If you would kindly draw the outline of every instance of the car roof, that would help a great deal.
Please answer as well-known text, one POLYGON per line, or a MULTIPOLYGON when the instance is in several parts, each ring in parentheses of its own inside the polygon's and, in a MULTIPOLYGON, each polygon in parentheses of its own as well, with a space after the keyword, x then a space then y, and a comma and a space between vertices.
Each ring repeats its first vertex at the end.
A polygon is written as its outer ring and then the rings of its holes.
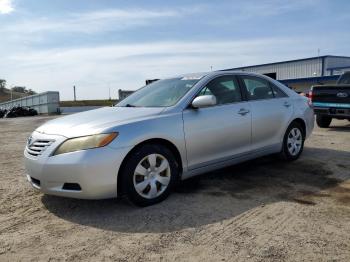
POLYGON ((221 75, 224 73, 240 74, 256 76, 263 76, 263 75, 256 73, 243 71, 241 70, 217 70, 219 71, 204 72, 200 72, 194 73, 182 74, 175 77, 179 77, 191 79, 200 79, 206 76, 212 76, 221 75))
POLYGON ((200 79, 204 77, 205 76, 206 76, 211 72, 199 72, 195 73, 191 73, 183 74, 175 76, 176 77, 182 78, 195 79, 200 79))

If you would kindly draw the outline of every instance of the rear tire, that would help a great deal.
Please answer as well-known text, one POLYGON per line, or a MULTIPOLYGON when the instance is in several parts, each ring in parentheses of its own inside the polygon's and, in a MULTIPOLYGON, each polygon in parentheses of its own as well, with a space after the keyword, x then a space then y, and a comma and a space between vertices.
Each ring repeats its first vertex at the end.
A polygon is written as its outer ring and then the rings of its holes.
POLYGON ((316 115, 316 121, 317 125, 321 128, 327 128, 329 127, 332 120, 332 118, 328 116, 320 115, 316 115))
POLYGON ((293 161, 299 158, 303 150, 305 137, 305 131, 303 127, 297 122, 292 122, 288 128, 284 136, 282 150, 279 155, 281 159, 285 160, 286 161, 293 161))
POLYGON ((172 152, 167 148, 161 145, 153 144, 145 144, 135 150, 128 159, 121 173, 122 179, 122 189, 126 194, 127 198, 135 205, 143 207, 155 204, 160 202, 167 198, 171 191, 179 175, 179 166, 172 152))

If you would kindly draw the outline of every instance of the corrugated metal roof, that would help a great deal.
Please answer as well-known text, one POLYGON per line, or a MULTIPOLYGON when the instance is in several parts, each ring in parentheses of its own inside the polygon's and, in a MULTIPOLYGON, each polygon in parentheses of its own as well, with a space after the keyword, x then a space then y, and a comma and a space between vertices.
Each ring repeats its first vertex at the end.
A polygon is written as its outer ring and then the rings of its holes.
POLYGON ((346 56, 339 56, 329 55, 325 55, 323 56, 319 56, 306 58, 290 60, 277 62, 267 63, 256 65, 247 66, 232 68, 223 70, 223 71, 230 70, 234 70, 248 68, 258 67, 265 66, 282 64, 289 63, 307 61, 307 60, 324 59, 329 57, 336 58, 341 58, 350 59, 350 57, 346 56))
POLYGON ((289 79, 277 80, 280 82, 285 84, 288 83, 306 82, 324 81, 326 81, 337 80, 339 77, 339 75, 333 75, 331 76, 313 77, 304 78, 294 79, 289 79))

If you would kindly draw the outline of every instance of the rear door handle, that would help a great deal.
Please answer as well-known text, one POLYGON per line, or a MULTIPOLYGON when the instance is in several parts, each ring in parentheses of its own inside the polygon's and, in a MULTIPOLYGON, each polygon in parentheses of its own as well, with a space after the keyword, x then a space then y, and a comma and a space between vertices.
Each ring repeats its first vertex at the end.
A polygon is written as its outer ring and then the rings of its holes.
POLYGON ((286 103, 285 101, 283 105, 286 107, 290 107, 292 105, 290 103, 286 101, 286 103))
POLYGON ((238 111, 238 115, 239 114, 243 116, 249 113, 250 111, 247 109, 242 108, 238 111))

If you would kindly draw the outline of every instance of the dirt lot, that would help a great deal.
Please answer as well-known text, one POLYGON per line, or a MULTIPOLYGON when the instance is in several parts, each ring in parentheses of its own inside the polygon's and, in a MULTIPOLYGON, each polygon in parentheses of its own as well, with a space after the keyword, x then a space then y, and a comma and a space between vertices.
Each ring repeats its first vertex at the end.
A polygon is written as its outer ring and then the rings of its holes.
POLYGON ((39 125, 50 119, 48 116, 31 118, 5 119, 0 121, 0 261, 58 261, 62 260, 117 261, 283 261, 350 261, 350 124, 346 121, 334 121, 331 129, 316 129, 308 141, 301 159, 293 163, 282 163, 271 157, 260 159, 205 175, 182 184, 170 198, 158 205, 141 209, 131 206, 123 200, 84 201, 45 196, 33 190, 26 181, 22 153, 27 136, 39 125))

